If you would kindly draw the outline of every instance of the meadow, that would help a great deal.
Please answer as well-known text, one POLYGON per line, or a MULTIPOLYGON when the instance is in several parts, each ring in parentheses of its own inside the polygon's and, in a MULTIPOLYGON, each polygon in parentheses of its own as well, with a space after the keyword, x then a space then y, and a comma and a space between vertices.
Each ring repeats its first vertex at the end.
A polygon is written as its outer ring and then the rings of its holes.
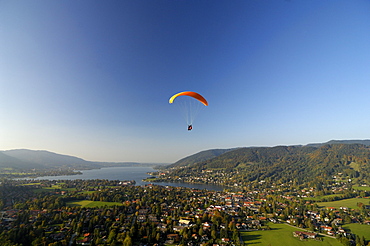
POLYGON ((89 208, 98 207, 103 207, 108 206, 106 207, 113 206, 121 206, 122 204, 123 203, 113 202, 103 202, 99 201, 83 200, 79 200, 77 201, 73 201, 67 202, 67 206, 75 207, 78 206, 89 208))
POLYGON ((348 199, 345 199, 336 201, 326 202, 320 202, 316 204, 321 207, 334 207, 336 208, 345 207, 353 209, 359 209, 358 205, 356 204, 361 203, 362 203, 366 205, 369 205, 370 199, 368 198, 352 198, 348 199))
MULTIPOLYGON (((55 190, 61 191, 74 192, 78 190, 75 188, 62 188, 62 186, 61 185, 65 183, 58 183, 60 184, 55 184, 49 187, 36 188, 32 190, 36 193, 51 192, 57 191, 55 190)), ((95 192, 97 191, 80 191, 79 194, 90 194, 95 192)), ((31 183, 27 184, 24 184, 24 186, 31 185, 38 185, 41 183, 31 183)), ((106 186, 106 188, 114 188, 118 186, 116 186, 106 186)))
POLYGON ((353 189, 359 190, 370 191, 370 186, 353 186, 353 189))
POLYGON ((325 198, 327 198, 339 196, 338 194, 331 194, 329 195, 320 196, 312 197, 305 197, 304 200, 315 201, 319 201, 325 198))
MULTIPOLYGON (((36 189, 34 189, 32 190, 36 193, 48 192, 47 191, 51 192, 56 190, 65 191, 76 191, 76 188, 62 188, 61 185, 53 185, 50 187, 44 187, 36 189)), ((40 183, 31 183, 29 184, 24 184, 27 185, 36 185, 40 183)))
POLYGON ((325 237, 321 237, 323 241, 318 241, 311 239, 305 240, 307 241, 302 241, 297 238, 293 237, 293 232, 300 230, 285 224, 278 224, 268 223, 271 230, 259 231, 255 231, 241 232, 241 236, 244 242, 248 245, 258 245, 269 246, 267 245, 280 246, 292 245, 303 246, 342 246, 342 244, 334 238, 325 237))
POLYGON ((370 225, 359 224, 357 223, 353 223, 351 224, 347 224, 343 226, 344 229, 349 230, 353 233, 361 237, 364 236, 366 240, 370 240, 370 225))

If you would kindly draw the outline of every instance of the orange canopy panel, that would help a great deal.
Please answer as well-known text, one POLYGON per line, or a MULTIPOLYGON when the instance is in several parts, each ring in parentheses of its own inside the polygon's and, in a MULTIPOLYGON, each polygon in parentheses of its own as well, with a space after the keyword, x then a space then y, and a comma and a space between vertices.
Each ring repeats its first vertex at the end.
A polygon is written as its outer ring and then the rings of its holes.
POLYGON ((195 92, 189 91, 183 91, 185 92, 181 92, 174 95, 169 99, 169 103, 173 103, 174 100, 179 96, 188 96, 192 97, 196 99, 202 103, 206 106, 208 106, 208 103, 206 99, 201 95, 195 92))

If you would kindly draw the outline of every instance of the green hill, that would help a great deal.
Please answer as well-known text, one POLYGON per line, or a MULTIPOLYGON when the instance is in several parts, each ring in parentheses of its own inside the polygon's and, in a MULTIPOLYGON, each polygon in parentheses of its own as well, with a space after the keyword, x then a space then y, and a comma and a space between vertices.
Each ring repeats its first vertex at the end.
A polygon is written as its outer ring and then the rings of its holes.
POLYGON ((191 165, 208 160, 214 158, 227 152, 233 150, 231 149, 210 149, 212 150, 208 150, 202 151, 200 152, 184 158, 180 160, 173 164, 167 166, 164 168, 183 167, 189 166, 191 165))
POLYGON ((179 176, 189 176, 195 173, 200 173, 205 170, 217 170, 232 175, 231 179, 235 180, 248 182, 258 180, 263 180, 267 179, 272 181, 279 180, 282 182, 288 182, 291 180, 295 180, 299 182, 307 182, 312 181, 320 177, 327 179, 339 173, 354 178, 369 179, 370 167, 370 147, 362 144, 328 144, 319 147, 307 146, 289 146, 261 147, 241 148, 229 151, 213 158, 190 165, 186 168, 176 170, 173 174, 179 176))
POLYGON ((28 170, 35 169, 39 170, 44 169, 64 169, 68 168, 79 169, 92 169, 106 167, 111 167, 115 166, 119 167, 132 166, 154 166, 160 164, 152 163, 121 162, 97 162, 87 161, 83 159, 77 157, 66 155, 59 154, 43 150, 16 149, 12 150, 0 151, 0 170, 12 169, 13 170, 28 170))
POLYGON ((0 152, 0 169, 4 169, 8 168, 15 169, 29 169, 30 167, 33 168, 41 168, 42 166, 42 165, 29 161, 21 160, 11 156, 7 155, 2 152, 0 152))
POLYGON ((318 143, 308 144, 307 146, 315 147, 319 147, 324 145, 333 144, 357 144, 370 145, 370 140, 331 140, 325 143, 318 143))
POLYGON ((58 154, 47 151, 41 150, 16 149, 18 150, 11 150, 3 151, 3 154, 17 159, 22 161, 36 163, 46 167, 57 166, 69 165, 74 164, 90 164, 90 162, 83 160, 83 159, 71 156, 58 154))
POLYGON ((80 158, 75 157, 71 156, 58 154, 47 151, 39 150, 18 149, 16 150, 12 150, 0 151, 0 168, 11 168, 16 170, 45 169, 66 167, 79 168, 97 168, 101 166, 93 162, 86 161, 80 158))

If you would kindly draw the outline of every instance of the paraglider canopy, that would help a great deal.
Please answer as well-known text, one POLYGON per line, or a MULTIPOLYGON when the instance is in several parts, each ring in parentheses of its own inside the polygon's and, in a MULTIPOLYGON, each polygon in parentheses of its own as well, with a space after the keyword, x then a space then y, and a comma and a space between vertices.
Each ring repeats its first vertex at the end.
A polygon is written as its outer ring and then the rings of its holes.
POLYGON ((192 131, 193 127, 192 125, 195 118, 198 113, 204 106, 208 106, 208 102, 207 101, 203 96, 198 93, 191 91, 184 91, 178 93, 174 95, 169 99, 169 103, 171 104, 173 103, 177 105, 178 107, 183 113, 184 118, 188 126, 188 131, 192 131), (174 102, 176 98, 181 97, 181 99, 177 99, 175 103, 174 102))
POLYGON ((188 96, 192 97, 196 99, 202 103, 206 106, 208 106, 208 103, 206 99, 201 95, 195 92, 189 91, 183 91, 185 92, 181 92, 174 95, 169 99, 169 103, 173 103, 174 100, 179 96, 188 96))

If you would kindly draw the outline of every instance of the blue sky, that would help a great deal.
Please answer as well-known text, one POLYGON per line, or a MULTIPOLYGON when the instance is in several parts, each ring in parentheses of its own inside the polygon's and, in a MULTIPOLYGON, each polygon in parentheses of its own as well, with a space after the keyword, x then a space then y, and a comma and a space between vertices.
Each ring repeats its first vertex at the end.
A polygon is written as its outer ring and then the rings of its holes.
POLYGON ((162 1, 71 1, 20 1, 2 0, 0 6, 0 150, 25 148, 71 155, 94 161, 173 162, 202 150, 233 147, 290 145, 323 142, 333 139, 370 139, 370 1, 313 0, 309 1, 298 0, 188 1, 182 0, 162 1), (177 107, 167 102, 173 94, 185 90, 200 92, 210 102, 195 119, 193 131, 188 132, 186 123, 177 107))

